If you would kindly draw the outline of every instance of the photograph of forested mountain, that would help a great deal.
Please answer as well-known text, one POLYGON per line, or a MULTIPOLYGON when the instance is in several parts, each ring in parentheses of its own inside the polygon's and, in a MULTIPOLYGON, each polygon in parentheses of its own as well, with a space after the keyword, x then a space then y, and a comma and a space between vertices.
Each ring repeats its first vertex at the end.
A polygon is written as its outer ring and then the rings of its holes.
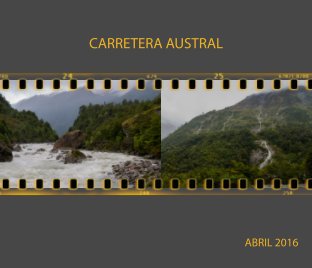
POLYGON ((51 180, 57 178, 61 180, 61 187, 68 187, 68 180, 74 178, 78 180, 78 188, 85 187, 85 179, 95 179, 95 188, 103 187, 102 183, 103 179, 108 178, 112 179, 113 187, 117 187, 119 179, 127 178, 132 186, 137 178, 145 178, 149 182, 154 178, 160 177, 161 124, 160 120, 161 110, 161 102, 160 93, 152 89, 152 84, 147 82, 145 90, 141 91, 136 89, 134 81, 129 81, 130 89, 121 91, 117 89, 117 83, 113 83, 113 88, 105 92, 101 89, 87 90, 82 82, 77 90, 71 91, 64 89, 54 92, 49 88, 39 91, 29 87, 24 91, 14 89, 14 82, 11 90, 1 90, 0 95, 0 178, 7 178, 13 183, 12 187, 16 186, 17 180, 23 178, 32 184, 28 187, 33 187, 32 181, 36 179, 43 179, 46 187, 51 187, 51 180))
POLYGON ((171 103, 166 102, 166 97, 171 97, 170 93, 163 92, 162 99, 162 123, 174 122, 171 111, 166 109, 167 105, 173 106, 174 101, 180 117, 184 114, 187 119, 188 113, 194 114, 193 106, 197 112, 201 109, 200 113, 176 127, 172 132, 162 138, 162 177, 166 180, 173 178, 179 178, 184 181, 188 178, 197 178, 200 184, 205 178, 212 178, 217 182, 224 178, 229 178, 233 181, 240 178, 246 178, 251 181, 256 178, 263 178, 269 181, 273 178, 278 178, 285 180, 292 178, 304 179, 312 176, 312 93, 302 85, 296 90, 289 90, 286 85, 282 90, 274 90, 269 85, 261 92, 257 92, 254 88, 250 88, 243 92, 236 89, 225 91, 214 89, 214 92, 187 92, 194 101, 185 106, 183 95, 172 99, 171 103), (206 105, 203 99, 205 93, 206 105), (196 94, 199 101, 196 103, 196 94))

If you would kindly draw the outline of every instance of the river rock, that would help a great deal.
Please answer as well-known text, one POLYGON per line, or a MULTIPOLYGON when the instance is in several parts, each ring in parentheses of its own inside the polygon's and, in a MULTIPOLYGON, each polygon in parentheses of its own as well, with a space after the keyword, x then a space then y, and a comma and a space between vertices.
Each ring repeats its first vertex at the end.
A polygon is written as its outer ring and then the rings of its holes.
POLYGON ((50 151, 50 153, 58 153, 59 150, 57 149, 52 148, 50 151))
POLYGON ((126 161, 124 164, 124 166, 129 166, 131 163, 131 161, 126 161))
POLYGON ((78 150, 72 150, 66 154, 64 160, 64 164, 73 163, 80 163, 87 158, 85 154, 84 154, 78 150))
POLYGON ((39 153, 37 152, 42 152, 47 151, 43 148, 40 148, 35 152, 39 153))
POLYGON ((135 180, 139 178, 145 178, 147 181, 147 185, 149 185, 150 184, 152 179, 155 178, 160 178, 160 174, 161 164, 159 160, 139 160, 134 161, 126 161, 126 162, 115 165, 112 166, 113 172, 116 178, 119 179, 128 179, 130 184, 134 184, 135 180))
POLYGON ((81 148, 85 140, 86 136, 82 131, 78 130, 73 130, 75 131, 68 132, 61 137, 61 138, 56 141, 51 152, 56 152, 60 149, 77 149, 81 148))
POLYGON ((13 155, 12 151, 5 143, 1 142, 0 143, 0 162, 8 162, 12 161, 13 157, 13 155))
POLYGON ((20 152, 22 151, 22 147, 18 144, 15 144, 13 147, 13 151, 20 152))
POLYGON ((64 154, 60 154, 56 156, 56 160, 63 160, 64 158, 64 154))

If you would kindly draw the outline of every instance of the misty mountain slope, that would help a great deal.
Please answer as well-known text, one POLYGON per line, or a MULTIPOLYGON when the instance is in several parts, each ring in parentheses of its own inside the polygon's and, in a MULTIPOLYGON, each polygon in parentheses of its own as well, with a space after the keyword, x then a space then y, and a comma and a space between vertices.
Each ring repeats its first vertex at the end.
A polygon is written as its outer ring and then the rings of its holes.
POLYGON ((200 178, 212 176, 216 178, 229 177, 236 178, 243 177, 254 178, 260 176, 267 178, 272 177, 306 177, 311 171, 307 164, 307 160, 312 152, 312 93, 300 87, 298 91, 283 90, 275 92, 264 93, 251 95, 233 106, 217 111, 212 111, 196 117, 179 128, 162 142, 162 169, 164 176, 194 176, 200 178))
POLYGON ((161 123, 161 135, 162 139, 166 138, 170 133, 175 132, 173 131, 177 129, 175 128, 177 128, 175 124, 174 124, 168 120, 162 118, 161 123))
POLYGON ((21 101, 14 105, 13 107, 20 111, 27 110, 35 112, 38 117, 50 123, 50 124, 56 131, 60 135, 64 134, 73 124, 79 113, 79 108, 84 105, 93 104, 116 103, 122 102, 125 99, 132 99, 149 100, 154 98, 159 93, 151 89, 151 85, 147 84, 146 90, 141 92, 131 89, 123 94, 117 91, 109 91, 99 94, 95 93, 95 91, 89 91, 82 88, 75 91, 68 91, 46 95, 38 95, 21 101))
POLYGON ((74 121, 78 114, 79 108, 82 105, 91 103, 96 104, 100 104, 106 102, 113 101, 114 99, 111 95, 103 96, 96 95, 92 92, 82 89, 78 89, 80 90, 69 92, 61 92, 57 94, 43 95, 34 96, 28 99, 20 101, 13 106, 18 110, 27 110, 35 112, 39 118, 48 121, 51 125, 57 132, 60 135, 67 131, 74 121))
POLYGON ((311 107, 312 103, 312 93, 304 89, 296 91, 284 90, 277 92, 262 93, 249 96, 237 104, 218 111, 212 111, 196 117, 176 131, 180 132, 184 132, 188 131, 191 134, 213 131, 220 131, 247 128, 254 132, 258 131, 261 123, 261 128, 268 128, 280 125, 296 124, 299 123, 312 124, 312 111, 311 107))

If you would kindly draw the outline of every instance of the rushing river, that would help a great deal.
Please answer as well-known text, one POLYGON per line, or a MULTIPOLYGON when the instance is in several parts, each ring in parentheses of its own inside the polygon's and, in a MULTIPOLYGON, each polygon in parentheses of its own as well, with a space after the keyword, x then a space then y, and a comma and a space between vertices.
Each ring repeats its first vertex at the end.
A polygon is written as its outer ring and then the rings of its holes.
POLYGON ((105 178, 112 178, 113 180, 113 187, 117 187, 117 180, 113 179, 112 165, 118 164, 122 162, 142 159, 138 157, 120 153, 102 152, 84 150, 80 150, 87 156, 92 156, 81 163, 73 164, 64 164, 62 160, 57 160, 56 158, 60 153, 52 153, 53 144, 42 143, 40 144, 21 144, 22 150, 21 152, 13 152, 13 160, 10 162, 0 162, 0 178, 6 178, 10 179, 10 187, 14 188, 17 187, 17 181, 22 178, 27 179, 27 188, 34 188, 35 180, 40 178, 44 180, 44 188, 51 188, 52 183, 52 179, 57 178, 61 180, 61 188, 67 188, 69 184, 69 179, 74 178, 78 180, 78 188, 83 188, 85 184, 86 179, 91 178, 95 180, 95 187, 98 188, 102 187, 101 181, 105 178))

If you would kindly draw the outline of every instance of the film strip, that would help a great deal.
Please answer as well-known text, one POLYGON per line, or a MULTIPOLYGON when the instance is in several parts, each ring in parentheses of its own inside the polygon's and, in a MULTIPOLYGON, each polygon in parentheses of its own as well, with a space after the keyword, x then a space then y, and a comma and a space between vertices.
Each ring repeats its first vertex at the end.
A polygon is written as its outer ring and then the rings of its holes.
MULTIPOLYGON (((91 79, 85 80, 72 79, 66 80, 52 79, 54 80, 31 80, 31 86, 28 86, 29 81, 25 79, 20 80, 14 80, 14 88, 17 88, 21 90, 33 89, 38 90, 42 90, 46 87, 53 90, 61 90, 61 88, 69 90, 77 90, 80 86, 84 86, 88 90, 95 90, 95 80, 91 79)), ((182 81, 187 84, 182 89, 194 90, 199 89, 214 90, 214 82, 220 82, 221 87, 225 90, 230 89, 233 82, 237 84, 238 89, 246 90, 248 86, 248 80, 244 79, 237 80, 223 79, 216 80, 210 79, 202 80, 198 81, 194 79, 190 79, 182 81)), ((112 88, 112 82, 117 80, 106 79, 101 80, 97 80, 99 87, 96 89, 111 90, 112 88)), ((167 82, 165 88, 173 90, 179 90, 181 83, 179 79, 173 79, 169 80, 164 80, 167 82)), ((123 79, 119 81, 119 85, 115 88, 118 90, 129 90, 129 79, 123 79)), ((272 79, 272 89, 277 90, 282 89, 282 83, 286 79, 272 79)), ((153 90, 161 90, 164 88, 162 79, 153 79, 153 90)), ((135 89, 138 90, 145 90, 146 81, 150 81, 152 80, 137 79, 135 89)), ((253 89, 264 90, 264 83, 265 79, 258 79, 253 81, 254 85, 253 89)), ((292 79, 288 81, 289 85, 288 90, 298 90, 298 82, 303 80, 292 79)), ((1 80, 0 90, 9 90, 11 86, 10 80, 6 79, 1 80)), ((312 79, 308 79, 305 86, 306 90, 312 90, 312 79)))
POLYGON ((4 195, 197 195, 309 195, 312 188, 312 151, 310 147, 310 139, 309 124, 312 119, 309 108, 311 103, 312 77, 310 73, 268 74, 226 74, 222 73, 200 74, 95 74, 62 73, 58 74, 1 74, 0 87, 1 100, 0 105, 0 192, 4 195), (75 118, 66 125, 66 131, 57 129, 58 125, 55 121, 60 121, 72 112, 67 109, 78 98, 82 101, 77 104, 75 118), (171 112, 170 107, 174 107, 183 112, 177 125, 162 137, 167 117, 172 121, 177 112, 171 112), (56 118, 43 116, 51 105, 62 112, 56 118), (58 148, 55 144, 64 142, 71 137, 70 143, 58 148), (224 95, 230 100, 232 93, 234 101, 224 101, 224 95), (56 98, 61 96, 65 101, 65 105, 56 98), (212 102, 204 102, 212 97, 212 102), (286 134, 286 139, 278 139, 286 134), (287 174, 288 165, 291 172, 287 174), (87 96, 80 92, 88 92, 87 96))
MULTIPOLYGON (((77 90, 79 86, 83 86, 88 90, 95 90, 95 80, 93 79, 82 80, 78 79, 58 79, 48 80, 38 79, 30 80, 31 86, 28 85, 29 81, 25 79, 20 79, 18 80, 14 80, 14 87, 23 90, 29 89, 42 90, 46 87, 53 90, 60 90, 61 88, 69 90, 77 90), (84 80, 83 84, 80 82, 84 80)), ((231 84, 237 83, 238 89, 246 90, 249 84, 247 79, 232 80, 230 79, 221 79, 223 76, 219 79, 212 79, 198 80, 192 79, 182 80, 187 84, 183 88, 188 90, 205 89, 210 90, 214 89, 214 82, 216 81, 221 82, 222 89, 226 90, 231 88, 231 84)), ((103 79, 101 80, 96 80, 98 83, 98 89, 108 90, 112 90, 112 81, 117 81, 110 79, 103 79)), ((180 79, 171 79, 169 80, 164 80, 167 82, 165 88, 173 90, 180 90, 180 79)), ((285 79, 276 78, 271 80, 272 84, 272 89, 277 90, 282 89, 282 83, 285 79)), ((129 79, 121 79, 118 86, 115 88, 118 90, 129 90, 129 79)), ((252 80, 254 84, 253 88, 259 90, 264 90, 264 81, 269 79, 261 79, 252 80)), ((154 78, 153 83, 153 90, 163 90, 163 79, 154 78)), ((304 79, 292 79, 288 80, 289 85, 288 90, 298 90, 298 81, 302 81, 304 79)), ((135 89, 144 91, 146 82, 152 80, 141 79, 137 79, 135 89)), ((0 90, 8 90, 12 87, 9 79, 2 79, 1 81, 0 90)), ((307 79, 305 87, 308 90, 312 90, 312 79, 307 79)))

